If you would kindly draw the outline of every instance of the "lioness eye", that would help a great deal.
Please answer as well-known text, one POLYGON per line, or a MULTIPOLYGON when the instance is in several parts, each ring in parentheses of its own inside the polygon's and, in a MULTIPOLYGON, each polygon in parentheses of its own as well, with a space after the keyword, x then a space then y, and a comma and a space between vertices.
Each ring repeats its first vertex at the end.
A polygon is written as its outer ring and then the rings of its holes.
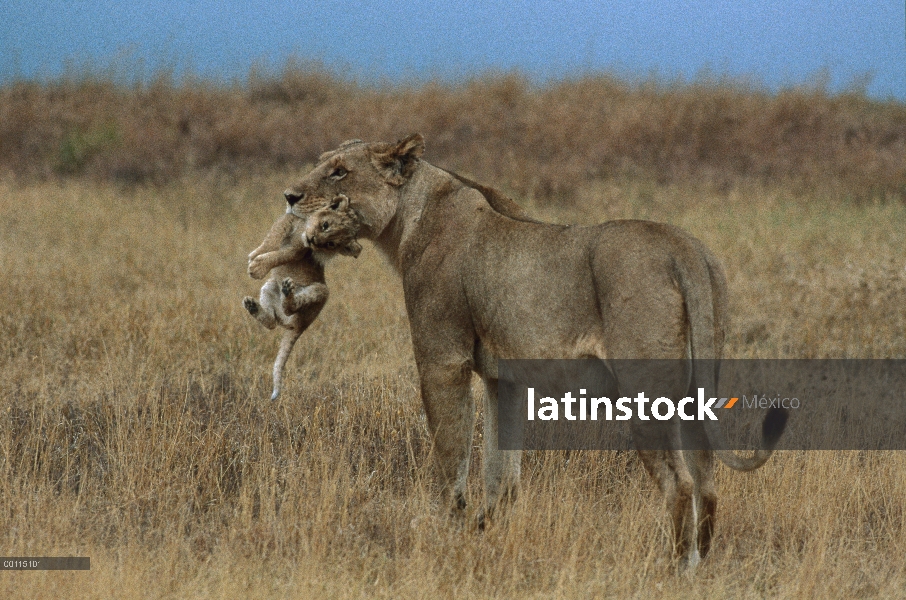
POLYGON ((341 167, 337 167, 331 172, 330 177, 335 180, 339 180, 346 176, 348 172, 345 168, 341 167))
POLYGON ((331 228, 330 227, 329 223, 325 222, 321 224, 321 230, 326 232, 327 231, 331 228))

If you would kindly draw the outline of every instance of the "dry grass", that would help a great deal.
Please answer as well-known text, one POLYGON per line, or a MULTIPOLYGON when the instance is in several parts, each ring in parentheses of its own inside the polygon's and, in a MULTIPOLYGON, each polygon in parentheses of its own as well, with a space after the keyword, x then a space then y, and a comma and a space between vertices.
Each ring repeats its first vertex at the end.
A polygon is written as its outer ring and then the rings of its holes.
MULTIPOLYGON (((149 188, 80 180, 0 183, 0 267, 8 284, 0 288, 0 541, 4 555, 88 555, 91 572, 0 572, 0 596, 9 598, 286 597, 736 597, 902 597, 906 586, 906 456, 902 453, 782 452, 754 475, 718 471, 720 500, 717 548, 693 578, 675 577, 670 567, 664 513, 657 492, 631 453, 527 453, 523 494, 508 522, 481 535, 455 529, 438 513, 400 283, 369 245, 358 260, 340 258, 327 269, 332 301, 297 346, 280 403, 269 403, 269 371, 278 340, 243 312, 240 299, 257 288, 245 273, 245 256, 282 209, 279 194, 292 173, 272 173, 236 180, 208 173, 149 188)), ((906 357, 906 209, 902 203, 851 203, 785 186, 736 183, 726 190, 692 182, 665 184, 634 178, 594 179, 576 188, 570 203, 559 206, 537 199, 531 211, 550 220, 588 222, 618 217, 649 217, 682 225, 703 239, 726 263, 733 301, 733 325, 728 354, 734 357, 906 357)), ((480 477, 474 477, 472 507, 480 497, 480 477)))

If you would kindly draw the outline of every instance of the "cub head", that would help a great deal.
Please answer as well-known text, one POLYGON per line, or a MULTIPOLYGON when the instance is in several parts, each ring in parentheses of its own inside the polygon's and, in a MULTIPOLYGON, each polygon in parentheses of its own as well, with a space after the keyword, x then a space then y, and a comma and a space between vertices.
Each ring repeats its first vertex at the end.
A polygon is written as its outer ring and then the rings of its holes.
POLYGON ((290 211, 301 217, 312 211, 309 204, 319 198, 333 198, 341 194, 347 197, 351 206, 358 214, 363 236, 372 239, 379 235, 395 213, 400 190, 413 175, 424 150, 424 140, 420 134, 413 134, 396 143, 366 143, 359 140, 349 140, 334 150, 322 154, 315 168, 283 192, 290 211))
POLYGON ((349 197, 339 193, 330 203, 308 214, 304 232, 304 236, 309 246, 316 250, 322 250, 357 257, 363 249, 356 239, 359 233, 360 225, 358 217, 350 206, 349 197))

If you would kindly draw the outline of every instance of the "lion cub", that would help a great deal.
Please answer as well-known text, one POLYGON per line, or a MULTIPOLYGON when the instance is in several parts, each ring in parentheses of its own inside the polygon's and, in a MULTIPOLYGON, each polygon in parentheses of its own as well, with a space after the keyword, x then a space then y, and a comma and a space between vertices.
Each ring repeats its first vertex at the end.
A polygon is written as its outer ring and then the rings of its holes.
POLYGON ((273 369, 273 391, 271 399, 275 400, 280 394, 285 365, 296 341, 317 317, 326 303, 329 295, 324 276, 324 264, 337 253, 357 257, 362 249, 356 238, 359 228, 358 218, 349 206, 349 199, 344 195, 340 195, 330 202, 322 201, 304 219, 288 212, 274 223, 261 245, 249 254, 248 273, 253 278, 262 280, 270 271, 270 276, 261 289, 258 301, 248 296, 243 299, 244 308, 266 328, 273 329, 278 324, 287 330, 283 335, 273 369))

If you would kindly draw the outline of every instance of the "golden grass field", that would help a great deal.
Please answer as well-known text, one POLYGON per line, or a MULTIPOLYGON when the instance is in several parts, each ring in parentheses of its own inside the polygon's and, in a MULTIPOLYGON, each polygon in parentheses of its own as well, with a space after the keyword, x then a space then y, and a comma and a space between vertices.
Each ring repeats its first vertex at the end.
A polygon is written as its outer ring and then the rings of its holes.
MULTIPOLYGON (((241 298, 258 290, 245 273, 246 257, 283 209, 280 193, 295 172, 267 170, 241 177, 201 173, 160 185, 129 186, 90 179, 4 179, 0 190, 0 408, 0 547, 7 556, 91 556, 90 572, 0 572, 1 598, 588 598, 592 597, 713 598, 906 597, 906 452, 780 452, 752 475, 718 469, 719 502, 716 547, 692 578, 674 575, 661 497, 632 452, 527 452, 522 493, 508 520, 483 534, 454 528, 438 508, 400 281, 369 243, 359 259, 339 258, 327 268, 332 299, 294 350, 282 400, 270 403, 270 370, 279 337, 258 325, 241 307, 241 298)), ((679 224, 706 242, 725 264, 731 290, 732 321, 726 354, 731 357, 906 357, 906 205, 901 201, 851 201, 799 186, 737 181, 730 185, 614 177, 587 181, 564 203, 520 199, 533 215, 554 221, 588 223, 614 218, 647 218, 679 224)), ((480 427, 476 428, 470 515, 480 499, 480 427)))

